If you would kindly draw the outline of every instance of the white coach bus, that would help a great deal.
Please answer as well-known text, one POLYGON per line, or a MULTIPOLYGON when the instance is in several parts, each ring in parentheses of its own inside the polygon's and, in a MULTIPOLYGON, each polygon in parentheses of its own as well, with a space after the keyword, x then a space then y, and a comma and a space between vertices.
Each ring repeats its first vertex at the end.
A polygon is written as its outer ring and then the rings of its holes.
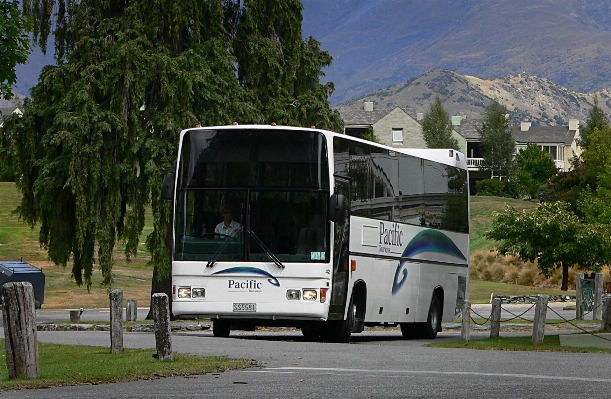
POLYGON ((257 326, 291 326, 300 328, 306 338, 349 343, 352 333, 362 332, 365 326, 400 326, 404 337, 434 338, 441 329, 441 322, 453 320, 468 294, 469 264, 469 197, 467 164, 464 155, 452 150, 398 149, 319 129, 257 125, 235 126, 189 128, 181 132, 176 171, 165 176, 162 197, 173 200, 172 311, 176 318, 196 317, 213 319, 213 336, 228 337, 232 329, 253 329, 257 326))

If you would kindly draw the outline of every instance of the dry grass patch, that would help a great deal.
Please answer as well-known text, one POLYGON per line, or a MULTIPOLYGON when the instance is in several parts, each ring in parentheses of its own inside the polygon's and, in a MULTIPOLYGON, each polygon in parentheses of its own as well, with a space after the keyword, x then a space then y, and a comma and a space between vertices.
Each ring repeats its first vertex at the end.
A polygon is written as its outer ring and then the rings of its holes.
MULTIPOLYGON (((81 307, 90 308, 109 307, 109 300, 108 295, 110 288, 101 286, 99 282, 101 278, 100 273, 94 273, 92 286, 89 293, 85 286, 78 286, 72 277, 70 267, 55 266, 52 262, 31 262, 37 267, 42 268, 46 278, 45 285, 45 299, 44 308, 56 309, 77 308, 81 307), (96 276, 98 281, 96 284, 96 276)), ((131 263, 129 267, 119 265, 113 266, 114 281, 112 289, 122 289, 124 299, 137 299, 139 307, 146 307, 150 305, 150 293, 152 277, 152 268, 141 261, 131 263)))
MULTIPOLYGON (((498 282, 543 288, 559 288, 562 280, 562 269, 557 269, 548 277, 541 274, 536 262, 522 262, 517 256, 504 256, 492 251, 477 251, 471 255, 471 266, 470 277, 475 280, 498 282)), ((569 271, 568 289, 574 291, 577 274, 583 272, 571 267, 569 271)), ((605 267, 601 272, 604 276, 604 281, 611 281, 609 268, 605 267)))
MULTIPOLYGON (((40 245, 38 240, 39 226, 32 229, 21 220, 13 212, 20 202, 21 195, 16 188, 14 183, 0 182, 0 260, 15 261, 21 259, 43 270, 45 277, 45 301, 42 307, 51 309, 90 308, 109 307, 108 293, 110 288, 101 286, 102 277, 95 265, 92 280, 92 286, 89 292, 84 286, 77 286, 71 272, 72 262, 65 267, 55 265, 48 260, 47 252, 40 245)), ((114 254, 115 263, 113 267, 114 282, 111 289, 123 289, 124 299, 136 299, 139 306, 145 307, 150 306, 150 295, 153 266, 147 265, 150 257, 144 246, 145 236, 151 232, 152 228, 150 223, 145 226, 138 250, 138 256, 128 263, 124 256, 124 243, 118 242, 114 254)), ((150 221, 150 211, 146 212, 146 218, 150 221)))

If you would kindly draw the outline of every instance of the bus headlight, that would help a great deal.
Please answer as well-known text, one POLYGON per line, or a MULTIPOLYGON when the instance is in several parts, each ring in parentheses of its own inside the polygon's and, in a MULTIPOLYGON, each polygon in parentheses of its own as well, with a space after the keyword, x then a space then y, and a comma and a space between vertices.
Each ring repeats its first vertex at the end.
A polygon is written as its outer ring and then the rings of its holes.
POLYGON ((191 296, 191 287, 179 287, 178 290, 178 298, 190 298, 191 296))
POLYGON ((192 288, 191 293, 191 297, 194 299, 201 299, 205 298, 205 288, 192 288))
POLYGON ((300 290, 296 289, 289 289, 288 291, 287 289, 286 298, 289 300, 299 300, 301 296, 300 294, 301 294, 300 290))
POLYGON ((304 289, 303 292, 303 298, 304 300, 313 301, 317 300, 318 296, 317 291, 314 289, 304 289))

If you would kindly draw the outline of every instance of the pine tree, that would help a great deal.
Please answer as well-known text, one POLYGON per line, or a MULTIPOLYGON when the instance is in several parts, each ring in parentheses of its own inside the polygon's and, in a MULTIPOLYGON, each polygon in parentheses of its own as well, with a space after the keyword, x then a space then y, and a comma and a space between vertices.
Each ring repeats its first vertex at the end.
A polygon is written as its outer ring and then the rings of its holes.
POLYGON ((443 107, 440 96, 437 94, 433 103, 431 104, 429 112, 425 114, 422 123, 423 137, 428 148, 451 148, 459 151, 459 145, 457 139, 451 136, 453 130, 451 120, 449 115, 443 107))
POLYGON ((580 129, 580 137, 578 141, 578 145, 580 146, 583 151, 587 151, 590 146, 590 137, 594 129, 602 129, 609 124, 605 116, 603 110, 599 106, 598 97, 595 95, 593 100, 594 104, 590 110, 588 119, 586 122, 585 126, 580 129))
POLYGON ((515 148, 515 141, 512 134, 510 120, 506 115, 506 108, 495 100, 486 108, 483 123, 477 130, 480 136, 483 162, 480 168, 491 173, 491 177, 507 177, 512 173, 513 165, 513 155, 515 148))

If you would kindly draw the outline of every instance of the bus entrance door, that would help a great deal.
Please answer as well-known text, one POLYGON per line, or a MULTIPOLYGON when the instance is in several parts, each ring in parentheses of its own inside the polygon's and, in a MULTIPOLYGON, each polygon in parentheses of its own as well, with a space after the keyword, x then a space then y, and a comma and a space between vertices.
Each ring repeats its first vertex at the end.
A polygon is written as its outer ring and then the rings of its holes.
POLYGON ((342 194, 346 197, 346 211, 344 220, 335 223, 334 230, 333 272, 332 279, 332 290, 329 314, 329 319, 334 320, 343 320, 347 298, 349 274, 349 263, 350 201, 350 181, 336 177, 335 182, 335 193, 342 194))

